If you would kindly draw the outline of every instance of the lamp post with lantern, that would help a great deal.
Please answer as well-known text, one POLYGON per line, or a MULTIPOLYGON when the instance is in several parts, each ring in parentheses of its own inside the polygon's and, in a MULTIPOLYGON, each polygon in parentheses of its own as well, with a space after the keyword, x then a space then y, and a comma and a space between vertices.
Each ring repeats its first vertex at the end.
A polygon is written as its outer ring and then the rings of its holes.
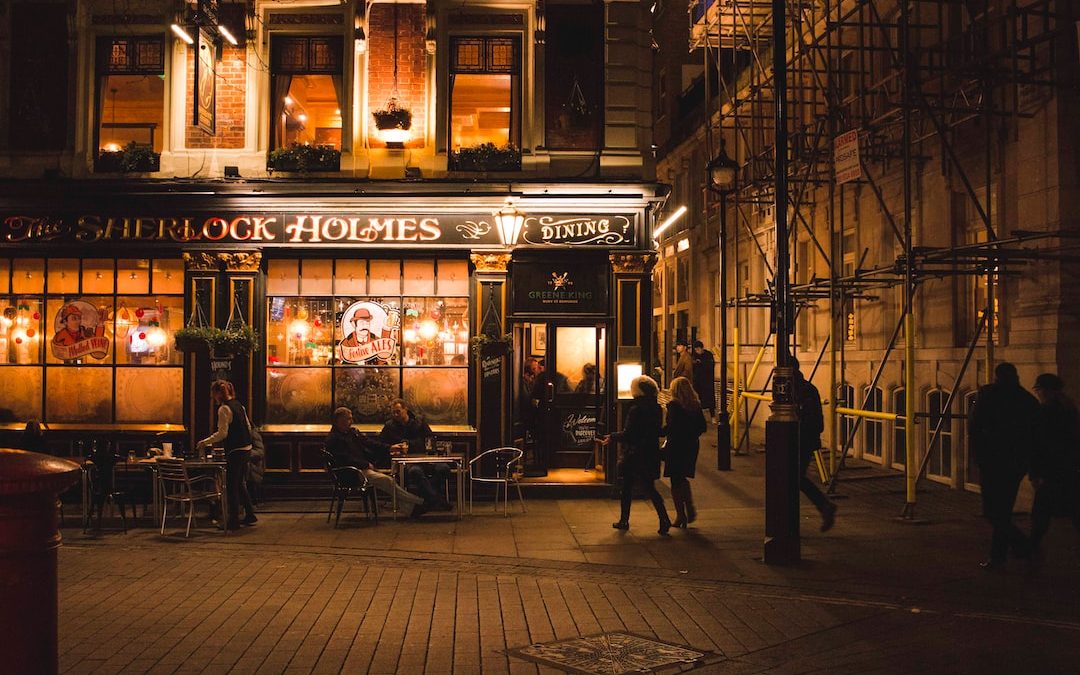
POLYGON ((727 383, 728 373, 727 304, 727 264, 726 245, 727 237, 726 196, 736 188, 738 164, 726 154, 723 138, 721 138, 719 154, 707 164, 708 182, 710 189, 719 195, 718 274, 719 343, 720 347, 719 359, 720 373, 720 399, 717 403, 717 469, 723 471, 731 471, 731 438, 729 416, 727 406, 728 388, 727 383))

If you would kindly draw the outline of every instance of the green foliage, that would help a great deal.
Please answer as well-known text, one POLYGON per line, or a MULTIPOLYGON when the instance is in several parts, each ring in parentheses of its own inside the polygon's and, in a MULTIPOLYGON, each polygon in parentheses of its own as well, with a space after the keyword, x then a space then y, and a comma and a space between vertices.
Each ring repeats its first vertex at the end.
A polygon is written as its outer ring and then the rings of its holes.
POLYGON ((512 145, 507 145, 500 148, 489 142, 474 147, 462 148, 455 152, 451 152, 450 162, 452 170, 465 171, 519 171, 521 161, 520 150, 512 145))
POLYGON ((408 108, 400 107, 396 99, 392 98, 388 101, 386 109, 373 111, 373 115, 378 130, 397 129, 407 130, 411 128, 412 114, 408 108))
POLYGON ((118 172, 131 173, 136 172, 141 173, 158 171, 160 167, 160 154, 153 151, 151 146, 137 143, 133 141, 127 144, 123 149, 113 152, 100 152, 96 164, 96 170, 103 172, 118 172))
POLYGON ((267 166, 268 170, 305 172, 312 171, 340 171, 340 162, 341 152, 332 146, 326 145, 306 145, 294 144, 288 147, 274 149, 270 152, 267 166))
POLYGON ((174 336, 175 345, 178 350, 188 352, 209 347, 214 351, 219 353, 246 354, 257 350, 259 343, 259 333, 247 325, 239 325, 226 329, 202 326, 189 326, 175 331, 174 336))
POLYGON ((511 349, 513 341, 513 335, 509 333, 499 336, 492 336, 485 334, 474 335, 470 340, 471 349, 475 357, 479 357, 486 346, 491 345, 498 345, 507 351, 511 349))

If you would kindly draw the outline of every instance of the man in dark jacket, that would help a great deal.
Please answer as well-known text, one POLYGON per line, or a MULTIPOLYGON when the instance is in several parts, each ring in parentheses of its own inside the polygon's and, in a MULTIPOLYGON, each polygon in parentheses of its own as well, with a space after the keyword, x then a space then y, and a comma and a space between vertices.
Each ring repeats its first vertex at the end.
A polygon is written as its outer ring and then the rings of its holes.
POLYGON ((1032 510, 1031 541, 1033 553, 1038 554, 1041 541, 1048 530, 1054 516, 1070 516, 1075 529, 1080 532, 1080 431, 1077 408, 1064 391, 1064 383, 1060 377, 1051 373, 1043 373, 1036 378, 1034 389, 1040 404, 1040 415, 1038 421, 1038 436, 1031 464, 1030 479, 1036 491, 1032 510))
MULTIPOLYGON (((390 467, 390 457, 409 454, 416 455, 432 454, 433 435, 430 426, 422 419, 413 414, 404 400, 396 398, 391 405, 391 416, 386 422, 377 440, 372 443, 378 455, 377 465, 381 467, 390 467)), ((409 464, 406 472, 407 480, 424 499, 426 508, 449 509, 449 505, 436 487, 442 487, 450 476, 449 466, 442 463, 409 464)))
POLYGON ((833 527, 837 508, 806 475, 808 467, 814 457, 814 453, 820 448, 820 436, 824 429, 824 422, 821 399, 817 388, 804 378, 797 361, 793 361, 793 400, 795 404, 799 421, 800 489, 811 501, 820 512, 822 519, 821 531, 825 532, 833 527))
POLYGON ((693 343, 692 359, 693 363, 693 376, 692 383, 701 403, 702 410, 707 412, 711 419, 716 407, 716 400, 714 382, 715 373, 714 364, 714 357, 711 351, 705 349, 702 341, 698 340, 693 343))
POLYGON ((1027 558, 1030 553, 1030 541, 1012 522, 1012 511, 1021 480, 1029 468, 1030 452, 1038 411, 1038 401, 1020 385, 1016 368, 1011 363, 1003 362, 996 367, 994 383, 980 387, 975 401, 970 433, 970 445, 979 467, 982 490, 983 511, 993 528, 990 557, 979 565, 985 569, 993 569, 1004 565, 1010 548, 1016 557, 1027 558))

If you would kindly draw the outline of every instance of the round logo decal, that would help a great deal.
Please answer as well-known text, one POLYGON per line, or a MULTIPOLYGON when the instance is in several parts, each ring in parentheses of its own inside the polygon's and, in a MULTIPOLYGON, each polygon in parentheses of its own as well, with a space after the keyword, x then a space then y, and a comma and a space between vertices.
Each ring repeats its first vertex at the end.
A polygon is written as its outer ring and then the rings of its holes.
POLYGON ((109 339, 105 337, 105 319, 93 305, 83 301, 72 301, 64 305, 58 313, 54 322, 55 333, 51 341, 52 352, 58 359, 66 361, 76 360, 88 355, 101 360, 107 355, 110 343, 109 339))
POLYGON ((399 309, 368 301, 359 301, 349 306, 342 315, 341 322, 342 339, 338 345, 338 356, 341 361, 349 363, 366 363, 377 360, 387 361, 392 357, 397 346, 399 332, 400 314, 399 309))

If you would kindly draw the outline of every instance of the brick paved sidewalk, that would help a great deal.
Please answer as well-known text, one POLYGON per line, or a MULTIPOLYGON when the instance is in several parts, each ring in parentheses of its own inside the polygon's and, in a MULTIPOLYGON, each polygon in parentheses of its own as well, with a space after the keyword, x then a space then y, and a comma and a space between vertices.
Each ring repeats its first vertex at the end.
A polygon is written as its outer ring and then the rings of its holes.
POLYGON ((187 541, 142 530, 90 538, 68 529, 60 556, 60 661, 63 672, 186 672, 557 673, 506 652, 536 643, 620 630, 708 652, 700 672, 1018 672, 1073 672, 1080 653, 1080 621, 1076 612, 1080 563, 1071 530, 1061 521, 1050 531, 1048 565, 1031 578, 1019 566, 1000 575, 977 570, 989 532, 977 515, 978 497, 928 485, 919 510, 931 523, 916 527, 893 521, 903 501, 900 480, 888 478, 847 482, 836 529, 822 536, 811 508, 804 529, 804 564, 791 569, 761 564, 761 455, 735 458, 735 472, 718 474, 706 449, 694 484, 700 515, 695 527, 660 539, 645 503, 635 504, 629 534, 610 529, 618 504, 600 500, 529 501, 529 512, 506 519, 487 512, 460 521, 426 516, 419 521, 367 523, 358 515, 336 530, 325 524, 325 514, 263 513, 259 525, 229 536, 203 529, 187 541))

